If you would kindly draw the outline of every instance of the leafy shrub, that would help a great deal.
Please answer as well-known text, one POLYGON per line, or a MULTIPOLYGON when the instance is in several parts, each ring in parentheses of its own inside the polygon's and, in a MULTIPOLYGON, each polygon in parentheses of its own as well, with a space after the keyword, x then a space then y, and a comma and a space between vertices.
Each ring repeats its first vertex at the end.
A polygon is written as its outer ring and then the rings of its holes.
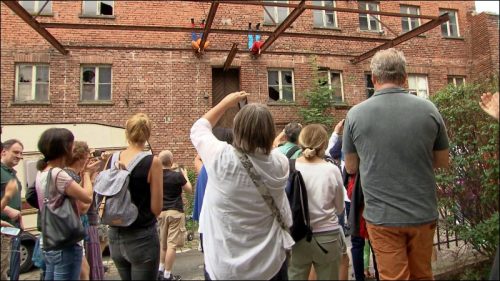
POLYGON ((440 111, 446 124, 450 142, 450 154, 451 162, 449 170, 441 170, 437 174, 439 205, 442 218, 446 219, 447 226, 456 232, 460 238, 471 244, 480 253, 490 257, 494 256, 498 245, 499 225, 499 190, 498 133, 499 123, 482 111, 478 103, 480 99, 480 94, 487 90, 495 92, 498 88, 498 80, 494 79, 481 85, 475 84, 468 84, 457 87, 450 85, 433 96, 432 100, 440 111))

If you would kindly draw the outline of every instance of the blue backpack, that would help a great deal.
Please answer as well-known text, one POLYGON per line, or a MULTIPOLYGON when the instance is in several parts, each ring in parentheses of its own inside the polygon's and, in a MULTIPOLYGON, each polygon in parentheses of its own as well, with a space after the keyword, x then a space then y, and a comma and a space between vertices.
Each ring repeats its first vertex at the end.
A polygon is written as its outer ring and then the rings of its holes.
POLYGON ((99 173, 95 181, 94 188, 96 195, 96 205, 102 224, 112 226, 125 227, 130 225, 137 219, 138 211, 136 205, 132 202, 129 190, 130 173, 142 159, 151 154, 150 153, 140 152, 131 160, 126 169, 119 169, 118 163, 120 152, 116 152, 112 155, 110 168, 99 173))

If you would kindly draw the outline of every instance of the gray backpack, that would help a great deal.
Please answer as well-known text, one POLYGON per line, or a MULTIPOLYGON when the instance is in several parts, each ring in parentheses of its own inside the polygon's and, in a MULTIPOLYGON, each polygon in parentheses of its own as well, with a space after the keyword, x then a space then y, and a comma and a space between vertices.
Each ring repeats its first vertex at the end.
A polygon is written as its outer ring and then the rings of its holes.
POLYGON ((115 152, 111 158, 110 168, 99 173, 95 181, 94 190, 96 194, 96 198, 95 202, 102 224, 111 226, 124 227, 131 225, 137 219, 138 213, 138 209, 132 201, 128 186, 130 179, 130 173, 142 159, 151 154, 144 152, 139 153, 131 160, 126 169, 119 169, 118 163, 120 152, 115 152))

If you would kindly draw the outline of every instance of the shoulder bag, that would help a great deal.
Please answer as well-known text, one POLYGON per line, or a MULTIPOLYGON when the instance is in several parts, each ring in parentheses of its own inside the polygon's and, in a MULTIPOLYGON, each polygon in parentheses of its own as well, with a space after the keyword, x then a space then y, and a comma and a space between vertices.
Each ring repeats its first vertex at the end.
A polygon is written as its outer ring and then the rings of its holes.
MULTIPOLYGON (((52 167, 48 173, 44 199, 43 201, 44 207, 42 214, 42 222, 43 246, 43 250, 60 250, 75 244, 84 238, 85 234, 83 226, 79 217, 72 206, 70 198, 64 195, 63 203, 57 208, 53 209, 49 206, 50 190, 52 183, 52 167)), ((53 187, 57 189, 55 183, 53 187)))

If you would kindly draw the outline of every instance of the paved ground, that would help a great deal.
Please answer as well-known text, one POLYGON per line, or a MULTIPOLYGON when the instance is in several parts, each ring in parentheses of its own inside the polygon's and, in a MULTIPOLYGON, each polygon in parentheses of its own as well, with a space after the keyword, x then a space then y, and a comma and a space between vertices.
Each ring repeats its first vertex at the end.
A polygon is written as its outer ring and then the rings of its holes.
MULTIPOLYGON (((451 245, 451 249, 443 248, 436 252, 436 259, 433 263, 433 269, 436 280, 440 280, 440 277, 447 278, 445 273, 462 268, 463 268, 476 261, 479 257, 467 246, 462 243, 458 245, 451 245)), ((194 241, 186 243, 186 247, 177 253, 174 269, 174 274, 181 275, 183 280, 204 280, 203 269, 203 254, 197 250, 198 241, 194 241)), ((109 266, 109 270, 105 276, 105 280, 118 280, 120 279, 112 260, 108 256, 104 256, 104 264, 109 266)), ((39 280, 39 270, 35 268, 27 273, 21 274, 20 280, 39 280)), ((349 276, 349 280, 354 280, 352 272, 352 265, 350 265, 349 276)), ((347 239, 348 243, 348 252, 350 257, 350 239, 347 239)))

